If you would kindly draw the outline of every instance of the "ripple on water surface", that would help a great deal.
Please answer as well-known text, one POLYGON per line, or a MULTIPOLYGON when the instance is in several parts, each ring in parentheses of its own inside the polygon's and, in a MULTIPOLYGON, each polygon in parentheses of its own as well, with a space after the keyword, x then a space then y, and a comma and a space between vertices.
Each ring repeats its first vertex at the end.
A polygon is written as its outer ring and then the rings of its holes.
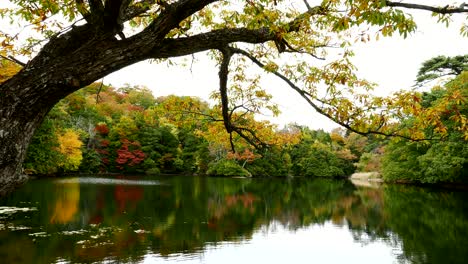
POLYGON ((60 179, 55 181, 55 183, 64 184, 77 184, 75 183, 84 184, 92 184, 115 185, 162 185, 162 183, 158 181, 152 180, 140 180, 122 179, 102 178, 98 178, 92 177, 94 178, 84 177, 80 178, 76 178, 60 179))

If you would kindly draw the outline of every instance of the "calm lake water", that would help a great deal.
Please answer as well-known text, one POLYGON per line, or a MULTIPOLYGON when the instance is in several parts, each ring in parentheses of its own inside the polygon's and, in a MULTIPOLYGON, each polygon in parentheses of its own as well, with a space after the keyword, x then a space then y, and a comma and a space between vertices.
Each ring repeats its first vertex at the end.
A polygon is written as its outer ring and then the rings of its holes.
POLYGON ((191 177, 122 177, 112 178, 74 178, 33 180, 12 195, 0 201, 0 262, 6 263, 255 263, 468 263, 468 193, 403 186, 359 187, 345 180, 305 179, 247 179, 191 177))

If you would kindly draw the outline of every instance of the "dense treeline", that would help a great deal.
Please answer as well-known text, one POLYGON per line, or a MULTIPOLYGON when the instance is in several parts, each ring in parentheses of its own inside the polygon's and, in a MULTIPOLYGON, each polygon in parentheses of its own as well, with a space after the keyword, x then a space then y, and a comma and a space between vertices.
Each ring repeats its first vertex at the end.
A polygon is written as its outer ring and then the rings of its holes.
POLYGON ((329 133, 295 125, 289 125, 280 129, 268 122, 255 120, 253 113, 245 113, 237 119, 238 125, 253 133, 256 140, 263 143, 255 147, 237 134, 231 137, 226 131, 223 123, 219 105, 211 106, 198 98, 171 96, 155 98, 147 88, 126 86, 118 89, 100 84, 94 84, 67 97, 53 108, 32 140, 24 166, 26 172, 32 174, 54 174, 66 172, 105 173, 138 173, 155 174, 166 173, 236 176, 290 176, 335 177, 348 176, 356 170, 363 172, 378 172, 387 182, 454 183, 467 182, 468 168, 468 71, 468 55, 452 57, 439 56, 424 62, 417 77, 420 87, 438 79, 440 84, 425 92, 414 92, 404 103, 396 100, 394 104, 411 103, 411 110, 396 111, 392 118, 401 130, 411 131, 413 138, 385 138, 370 135, 365 137, 338 128, 329 133), (440 76, 453 75, 446 83, 440 82, 440 76))
MULTIPOLYGON (((423 68, 430 68, 428 63, 432 63, 432 71, 438 74, 433 77, 441 76, 451 67, 456 68, 461 66, 453 66, 453 61, 457 58, 463 62, 458 75, 442 86, 436 86, 430 91, 415 94, 414 110, 410 113, 406 113, 400 120, 402 127, 409 127, 419 134, 420 140, 395 139, 386 141, 376 141, 368 147, 369 151, 362 155, 358 164, 358 170, 367 171, 379 171, 385 181, 394 182, 443 183, 467 183, 468 167, 468 125, 467 121, 468 109, 468 72, 462 70, 467 68, 468 62, 468 56, 460 56, 453 58, 437 57, 426 62, 423 68), (447 66, 448 61, 451 65, 447 66)), ((427 81, 429 75, 425 74, 427 81)))
MULTIPOLYGON (((382 170, 384 178, 391 181, 401 180, 414 181, 425 183, 448 182, 466 182, 468 173, 468 134, 462 129, 467 127, 468 106, 466 101, 468 97, 468 72, 464 72, 443 87, 436 87, 429 92, 422 93, 420 98, 421 112, 427 112, 429 116, 424 122, 430 123, 430 127, 422 132, 428 140, 415 142, 406 141, 392 142, 386 147, 382 170), (454 122, 463 122, 463 127, 456 126, 454 122), (433 137, 433 131, 440 131, 440 135, 433 137)), ((403 122, 410 124, 421 121, 409 115, 403 122)))
POLYGON ((324 131, 314 131, 304 127, 291 125, 279 130, 273 125, 265 121, 257 121, 251 116, 244 116, 247 125, 265 145, 262 149, 256 149, 239 137, 232 137, 232 143, 237 151, 232 151, 231 140, 225 130, 217 109, 197 98, 172 96, 155 98, 147 88, 129 86, 117 89, 106 85, 94 84, 67 97, 54 107, 45 120, 32 140, 24 166, 25 172, 33 174, 56 174, 70 172, 99 173, 142 173, 153 174, 166 173, 241 176, 315 176, 338 177, 350 175, 354 170, 353 162, 357 161, 358 155, 352 153, 353 146, 346 145, 347 138, 342 130, 332 137, 324 131))

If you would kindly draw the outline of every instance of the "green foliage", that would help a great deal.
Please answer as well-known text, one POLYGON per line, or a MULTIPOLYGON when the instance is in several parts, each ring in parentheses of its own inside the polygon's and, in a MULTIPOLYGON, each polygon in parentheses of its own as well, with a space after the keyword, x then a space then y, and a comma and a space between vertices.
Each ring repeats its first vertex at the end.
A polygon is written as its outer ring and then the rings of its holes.
POLYGON ((293 175, 299 176, 322 177, 343 177, 348 176, 353 173, 355 169, 352 160, 348 160, 343 158, 338 157, 338 153, 333 151, 331 141, 331 137, 326 133, 322 131, 311 131, 308 129, 303 129, 301 142, 293 147, 291 154, 292 165, 291 169, 293 175))
MULTIPOLYGON (((428 183, 449 182, 466 182, 468 173, 468 127, 465 119, 468 114, 468 81, 468 72, 461 72, 457 77, 449 82, 443 87, 436 87, 430 92, 424 93, 421 98, 420 116, 408 116, 402 124, 421 124, 424 129, 423 133, 434 140, 419 142, 411 142, 404 140, 397 142, 391 142, 385 149, 385 155, 383 159, 382 170, 384 179, 388 181, 404 181, 428 183)), ((438 57, 432 62, 437 62, 442 59, 438 57)))
POLYGON ((39 128, 36 131, 29 146, 26 158, 23 165, 24 169, 27 173, 42 174, 51 174, 57 172, 59 164, 63 157, 57 150, 59 143, 56 134, 56 129, 53 120, 46 118, 39 128))
POLYGON ((433 144, 429 150, 424 154, 417 158, 422 171, 421 172, 424 176, 423 181, 431 183, 434 182, 454 182, 467 181, 466 177, 466 173, 468 170, 468 144, 462 144, 454 142, 449 142, 445 143, 439 143, 433 144))
POLYGON ((256 159, 252 162, 245 165, 245 167, 250 173, 256 177, 268 176, 283 177, 290 176, 291 174, 292 160, 290 154, 286 151, 282 151, 276 148, 274 148, 263 154, 262 158, 256 159))
POLYGON ((296 175, 300 175, 316 177, 333 177, 346 176, 340 163, 338 158, 334 154, 327 150, 315 147, 312 147, 309 151, 306 157, 300 159, 300 161, 296 164, 297 170, 296 175))
POLYGON ((146 158, 143 162, 142 166, 143 166, 144 169, 146 174, 155 175, 159 175, 160 173, 160 169, 158 168, 158 164, 153 160, 150 158, 146 158))
POLYGON ((357 171, 362 172, 379 172, 381 171, 382 155, 381 153, 373 152, 371 153, 367 152, 362 154, 356 166, 357 171))
POLYGON ((101 165, 101 159, 99 155, 95 149, 85 149, 83 152, 83 159, 80 165, 79 170, 80 172, 91 173, 98 173, 101 165))
POLYGON ((398 143, 393 143, 387 146, 383 162, 382 172, 385 180, 390 181, 398 181, 402 180, 426 183, 449 182, 467 182, 466 175, 468 167, 468 144, 455 142, 440 142, 429 145, 418 143, 413 143, 402 142, 398 143))
POLYGON ((450 75, 455 76, 460 75, 464 71, 468 71, 468 55, 462 55, 453 57, 443 56, 438 56, 430 59, 424 62, 419 70, 417 75, 416 82, 420 85, 424 83, 441 77, 450 75))
POLYGON ((210 164, 208 169, 207 172, 208 175, 223 176, 237 176, 250 177, 252 176, 250 172, 243 168, 234 161, 232 160, 226 160, 224 159, 210 164))
POLYGON ((422 178, 421 169, 418 162, 418 157, 426 152, 428 147, 422 144, 414 143, 399 142, 389 144, 386 148, 385 156, 383 157, 382 170, 383 176, 386 181, 394 181, 403 180, 408 181, 419 180, 422 178))

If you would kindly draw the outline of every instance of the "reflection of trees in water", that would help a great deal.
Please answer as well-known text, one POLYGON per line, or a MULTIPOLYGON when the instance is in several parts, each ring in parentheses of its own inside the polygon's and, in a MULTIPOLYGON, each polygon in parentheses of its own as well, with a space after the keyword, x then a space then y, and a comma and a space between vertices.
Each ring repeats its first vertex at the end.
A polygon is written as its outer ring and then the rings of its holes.
POLYGON ((64 224, 73 221, 74 217, 77 216, 80 197, 80 189, 79 182, 73 182, 75 183, 70 183, 63 185, 63 187, 57 190, 55 196, 56 197, 54 209, 50 219, 50 223, 55 223, 64 224))
POLYGON ((465 263, 468 258, 468 204, 466 203, 468 196, 467 192, 446 192, 417 188, 394 186, 389 186, 385 188, 384 199, 390 205, 385 207, 385 210, 390 217, 387 224, 392 231, 399 235, 402 242, 404 254, 414 263, 465 263))
POLYGON ((388 244, 393 248, 401 248, 402 252, 398 259, 406 259, 413 263, 465 263, 468 256, 468 239, 468 206, 465 202, 468 197, 468 193, 426 189, 409 186, 388 185, 381 189, 362 189, 356 193, 362 201, 362 208, 357 209, 362 216, 366 215, 365 225, 350 225, 355 240, 366 244, 374 241, 381 240, 388 244), (373 200, 367 199, 372 192, 373 200), (370 203, 367 201, 381 201, 370 203))
MULTIPOLYGON (((183 177, 171 177, 163 179, 166 185, 154 186, 115 186, 83 185, 70 191, 57 191, 55 185, 42 185, 38 193, 30 189, 11 198, 11 203, 22 200, 21 196, 40 203, 44 209, 32 215, 34 224, 43 228, 52 236, 38 239, 26 254, 41 256, 44 264, 60 257, 79 262, 99 261, 110 257, 125 262, 140 261, 148 251, 165 256, 175 253, 194 253, 202 251, 207 244, 215 245, 223 241, 239 241, 251 238, 254 232, 279 223, 288 229, 295 230, 315 224, 323 224, 330 221, 337 226, 347 226, 356 241, 366 244, 382 240, 393 248, 404 250, 400 257, 416 263, 436 263, 444 259, 453 264, 465 259, 468 233, 466 193, 437 192, 405 186, 389 186, 379 189, 356 187, 349 182, 340 180, 282 179, 238 179, 183 177), (73 205, 63 211, 67 223, 56 221, 51 225, 50 218, 57 219, 57 203, 73 205), (65 230, 76 230, 84 228, 84 233, 65 237, 61 232, 65 230), (75 207, 79 212, 69 213, 75 207)), ((27 243, 27 233, 0 232, 2 241, 11 241, 7 244, 27 243)), ((8 246, 0 248, 3 255, 8 246)))

